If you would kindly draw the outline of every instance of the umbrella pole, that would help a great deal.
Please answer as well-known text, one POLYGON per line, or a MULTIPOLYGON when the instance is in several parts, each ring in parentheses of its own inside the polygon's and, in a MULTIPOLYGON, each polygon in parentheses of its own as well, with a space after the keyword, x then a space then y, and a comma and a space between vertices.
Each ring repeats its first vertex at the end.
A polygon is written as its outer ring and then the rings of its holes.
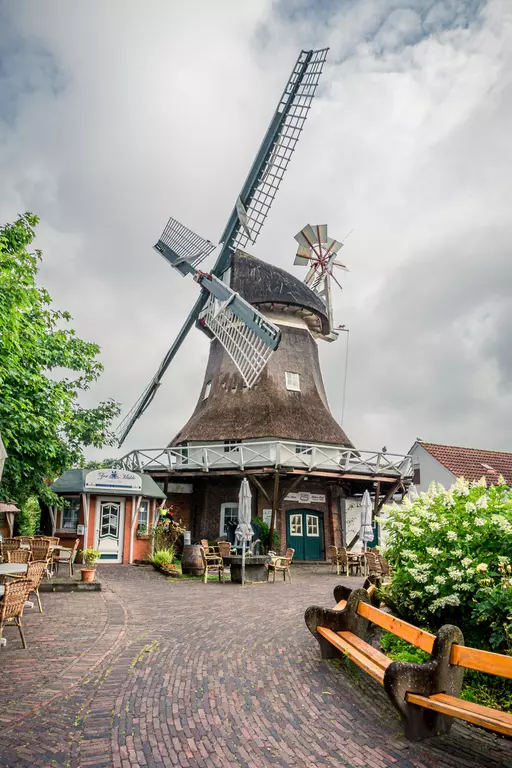
POLYGON ((245 540, 243 540, 242 557, 242 576, 241 580, 242 586, 244 586, 245 580, 245 540))

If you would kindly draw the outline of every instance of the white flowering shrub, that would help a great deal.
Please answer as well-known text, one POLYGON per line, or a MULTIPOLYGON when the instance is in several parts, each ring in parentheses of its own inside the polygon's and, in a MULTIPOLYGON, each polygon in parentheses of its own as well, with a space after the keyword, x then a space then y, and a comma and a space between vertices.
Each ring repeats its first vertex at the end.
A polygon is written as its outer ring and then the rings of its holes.
POLYGON ((460 626, 468 644, 504 651, 512 649, 512 489, 502 483, 488 488, 483 477, 478 483, 471 484, 460 478, 448 492, 439 484, 432 484, 429 490, 412 500, 406 497, 401 505, 394 504, 385 507, 386 517, 380 520, 386 531, 386 556, 393 567, 393 579, 385 599, 396 614, 414 623, 435 629, 448 622, 460 626))

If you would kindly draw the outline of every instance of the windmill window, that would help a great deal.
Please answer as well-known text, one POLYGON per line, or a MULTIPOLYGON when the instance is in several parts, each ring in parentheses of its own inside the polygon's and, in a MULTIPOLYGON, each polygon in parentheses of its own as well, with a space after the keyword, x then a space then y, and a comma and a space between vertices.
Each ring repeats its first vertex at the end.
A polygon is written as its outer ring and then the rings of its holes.
POLYGON ((224 453, 227 453, 238 450, 238 446, 241 444, 241 440, 225 440, 224 443, 224 453))
POLYGON ((285 371, 285 382, 287 390, 300 392, 300 377, 298 373, 296 373, 285 371))
POLYGON ((203 398, 203 400, 207 399, 209 397, 211 389, 212 382, 210 380, 206 383, 203 398))
POLYGON ((296 444, 295 447, 295 454, 311 455, 312 453, 312 447, 308 445, 302 444, 296 444))

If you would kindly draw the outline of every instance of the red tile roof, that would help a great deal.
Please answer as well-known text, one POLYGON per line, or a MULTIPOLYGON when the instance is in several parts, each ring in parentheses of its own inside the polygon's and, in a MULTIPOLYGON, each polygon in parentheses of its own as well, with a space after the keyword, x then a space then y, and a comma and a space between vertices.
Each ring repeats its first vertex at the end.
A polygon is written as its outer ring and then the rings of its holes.
POLYGON ((457 477, 463 477, 470 481, 477 481, 484 475, 489 483, 497 482, 500 473, 504 477, 507 484, 512 485, 512 453, 451 446, 422 442, 418 442, 422 447, 457 477))

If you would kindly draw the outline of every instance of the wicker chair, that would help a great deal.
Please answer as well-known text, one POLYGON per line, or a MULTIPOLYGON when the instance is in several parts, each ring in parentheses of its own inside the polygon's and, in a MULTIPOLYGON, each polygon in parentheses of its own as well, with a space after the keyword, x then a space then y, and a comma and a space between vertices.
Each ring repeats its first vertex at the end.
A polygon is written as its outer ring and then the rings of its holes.
POLYGON ((231 546, 230 542, 226 541, 219 541, 218 540, 217 545, 219 552, 219 554, 222 558, 227 557, 231 554, 231 546))
POLYGON ((60 542, 60 538, 58 537, 53 536, 44 537, 44 539, 52 546, 58 546, 60 542))
POLYGON ((366 565, 366 576, 376 576, 380 577, 382 572, 380 563, 377 555, 372 552, 365 552, 364 554, 366 565))
POLYGON ((380 564, 382 577, 385 578, 391 578, 392 574, 392 570, 391 566, 385 558, 379 553, 376 556, 380 564))
POLYGON ((51 558, 50 545, 47 540, 33 539, 31 550, 32 554, 32 561, 46 561, 46 570, 48 577, 51 577, 50 569, 51 563, 51 558))
POLYGON ((32 587, 32 583, 29 579, 24 579, 5 584, 3 598, 0 602, 0 639, 3 638, 3 628, 9 624, 13 624, 18 627, 23 647, 26 650, 27 646, 22 628, 21 619, 25 602, 32 587))
POLYGON ((29 563, 32 557, 32 553, 30 550, 22 549, 15 550, 7 551, 7 563, 14 563, 25 564, 29 563))
POLYGON ((72 549, 64 550, 56 550, 52 555, 52 565, 56 565, 56 571, 57 575, 61 564, 67 565, 69 578, 73 576, 74 572, 73 567, 74 562, 78 549, 79 543, 79 539, 76 539, 72 549))
POLYGON ((273 571, 273 583, 275 583, 276 572, 281 571, 283 572, 283 581, 286 581, 286 574, 288 574, 288 578, 291 585, 291 575, 290 570, 292 563, 295 549, 288 548, 283 556, 280 556, 273 558, 272 562, 267 564, 267 580, 269 580, 270 572, 273 571))
POLYGON ((19 539, 12 539, 8 538, 0 543, 0 552, 3 562, 7 562, 7 553, 13 551, 18 550, 21 543, 19 539))
POLYGON ((331 563, 331 572, 336 571, 337 575, 344 571, 346 572, 346 566, 347 560, 345 552, 345 555, 339 550, 343 548, 340 548, 333 546, 329 546, 327 550, 327 556, 331 563))
POLYGON ((218 573, 219 577, 219 582, 225 583, 224 565, 222 557, 218 555, 207 554, 204 547, 201 547, 201 552, 204 570, 204 583, 207 584, 209 573, 218 573))
POLYGON ((31 582, 31 587, 29 591, 29 594, 33 592, 36 596, 38 603, 40 613, 43 613, 39 592, 39 588, 47 568, 47 562, 43 560, 41 561, 33 561, 28 564, 26 579, 31 582))

